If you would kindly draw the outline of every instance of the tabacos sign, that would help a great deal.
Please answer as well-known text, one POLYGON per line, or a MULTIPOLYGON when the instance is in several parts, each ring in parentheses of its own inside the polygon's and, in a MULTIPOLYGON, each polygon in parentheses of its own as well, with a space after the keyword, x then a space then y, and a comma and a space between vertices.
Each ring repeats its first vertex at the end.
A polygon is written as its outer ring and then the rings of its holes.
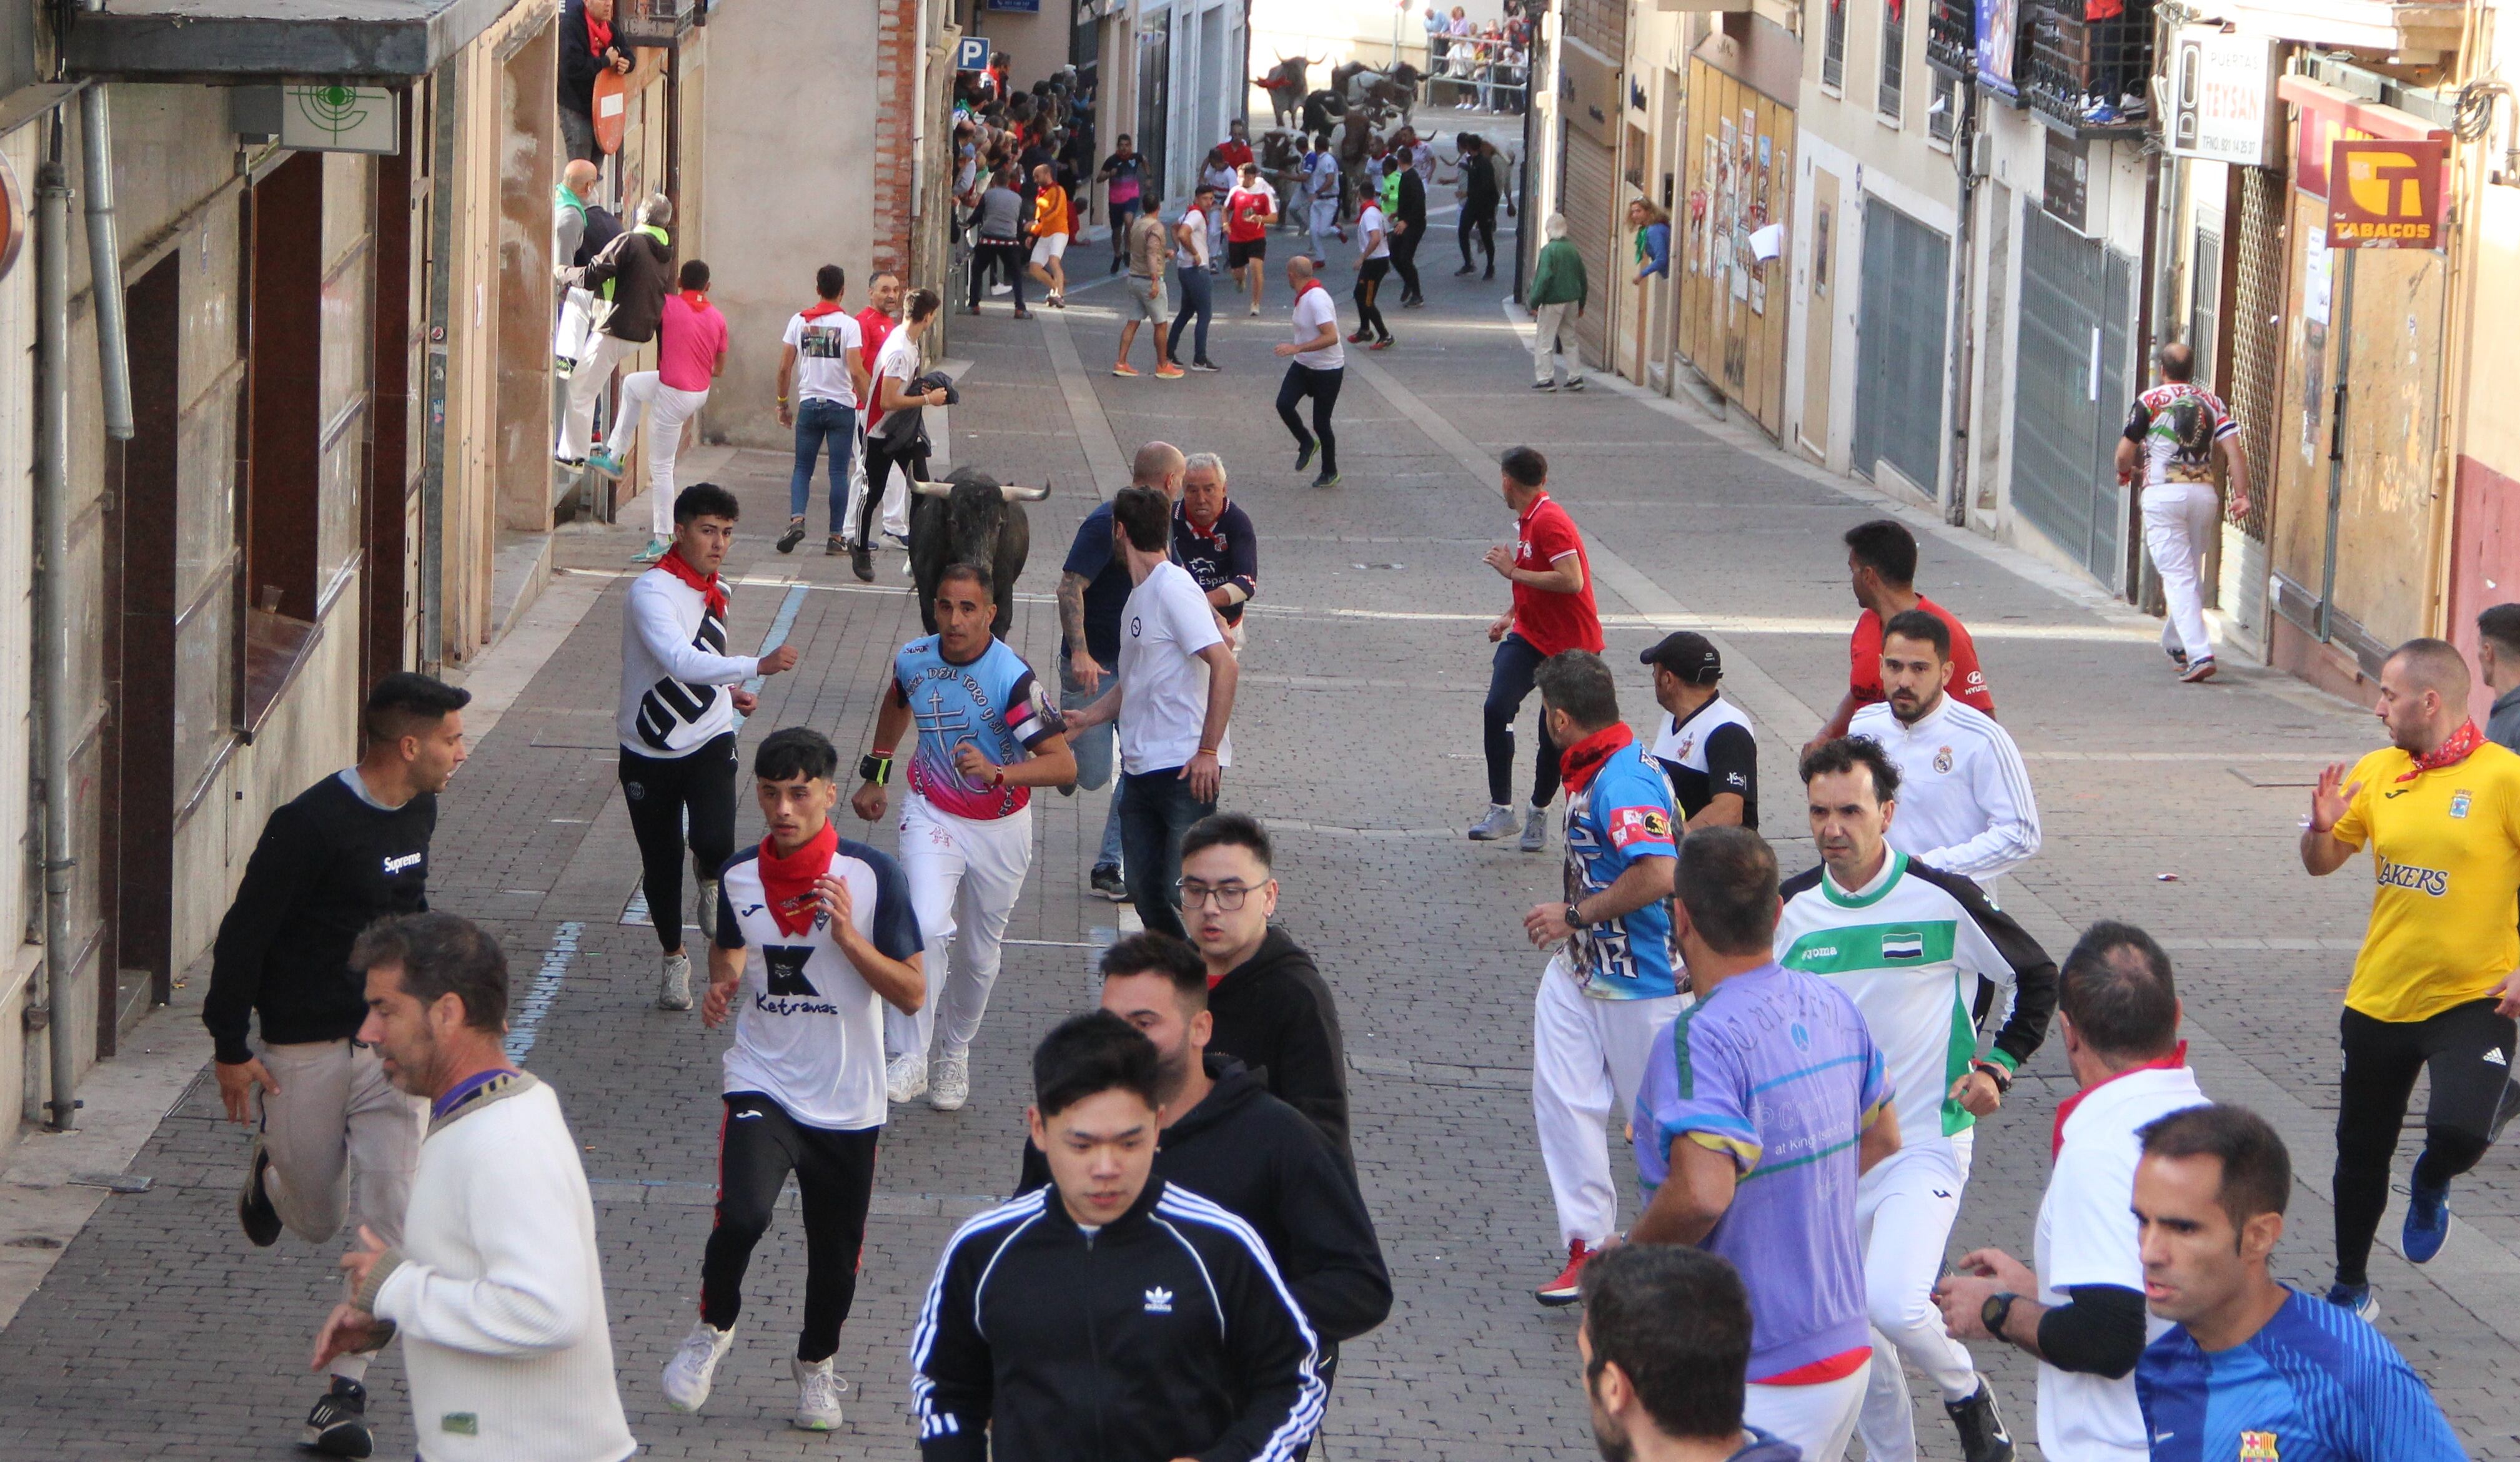
POLYGON ((2433 249, 2441 246, 2447 142, 2440 140, 2338 140, 2331 145, 2327 173, 2329 213, 2327 241, 2332 248, 2393 248, 2433 249))

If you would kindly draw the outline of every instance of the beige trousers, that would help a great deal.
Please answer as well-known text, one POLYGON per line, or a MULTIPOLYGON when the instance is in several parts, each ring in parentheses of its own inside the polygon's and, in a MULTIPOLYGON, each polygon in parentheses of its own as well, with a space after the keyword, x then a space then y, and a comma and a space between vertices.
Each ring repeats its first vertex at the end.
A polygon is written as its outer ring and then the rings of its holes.
MULTIPOLYGON (((270 1158, 264 1188, 287 1229, 313 1244, 326 1243, 349 1225, 349 1238, 364 1224, 388 1246, 399 1245, 428 1107, 425 1099, 401 1093, 388 1083, 376 1050, 345 1041, 257 1046, 257 1054, 281 1090, 260 1092, 261 1122, 258 1143, 270 1158)), ((367 1356, 344 1355, 332 1364, 332 1373, 357 1380, 364 1374, 367 1356)))

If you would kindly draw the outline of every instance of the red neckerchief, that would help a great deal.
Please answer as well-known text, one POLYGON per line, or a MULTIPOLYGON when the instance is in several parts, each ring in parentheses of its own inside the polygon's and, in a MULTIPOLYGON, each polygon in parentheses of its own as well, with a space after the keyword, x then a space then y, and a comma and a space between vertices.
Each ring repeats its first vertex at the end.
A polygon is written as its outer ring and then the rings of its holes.
POLYGON ((836 301, 820 300, 800 312, 801 318, 810 322, 843 310, 843 306, 836 301))
POLYGON ((769 837, 764 838, 758 849, 757 865, 768 908, 779 931, 790 937, 802 935, 813 925, 822 908, 813 884, 827 873, 836 848, 837 832, 827 819, 821 830, 790 855, 782 858, 769 837))
POLYGON ((688 308, 696 312, 708 310, 708 298, 705 290, 683 289, 678 292, 688 308))
POLYGON ((722 618, 729 608, 729 598, 719 576, 713 573, 703 576, 681 555, 678 546, 668 550, 659 559, 656 566, 666 571, 686 585, 703 595, 710 610, 722 618))
POLYGON ((1622 721, 1592 734, 1561 752, 1561 774, 1564 784, 1570 793, 1581 792, 1611 756, 1634 741, 1634 731, 1622 721))
POLYGON ((2456 765, 2469 757, 2485 743, 2472 719, 2467 719, 2438 747, 2430 753, 2413 756, 2411 769, 2394 779, 2399 782, 2412 781, 2425 772, 2456 765))
POLYGON ((613 26, 608 22, 601 22, 591 10, 585 13, 585 22, 591 52, 600 57, 611 44, 613 36, 613 26))
POLYGON ((2155 1070, 2177 1070, 2186 1065, 2186 1043, 2182 1041, 2170 1055, 2131 1067, 2079 1091, 2060 1102, 2055 1114, 2051 1141, 2051 1159, 2061 1151, 2063 1127, 2085 1098, 2101 1087, 2136 1072, 2155 1070))
POLYGON ((1305 292, 1315 289, 1320 289, 1325 288, 1317 278, 1307 280, 1297 292, 1297 299, 1300 300, 1305 292))
POLYGON ((1223 513, 1227 509, 1221 506, 1217 515, 1209 529, 1201 529, 1189 515, 1186 503, 1176 504, 1176 520, 1188 528, 1192 535, 1216 549, 1221 551, 1227 547, 1227 540, 1222 525, 1223 513))

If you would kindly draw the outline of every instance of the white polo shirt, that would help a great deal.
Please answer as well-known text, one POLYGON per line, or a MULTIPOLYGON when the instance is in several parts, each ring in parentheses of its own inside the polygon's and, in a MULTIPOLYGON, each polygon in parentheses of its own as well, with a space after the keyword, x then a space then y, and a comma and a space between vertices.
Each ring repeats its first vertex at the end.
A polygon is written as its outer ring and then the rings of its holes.
MULTIPOLYGON (((2140 1154, 2138 1130, 2160 1117, 2208 1102, 2191 1070, 2183 1065, 2133 1069, 2079 1093, 2062 1116, 2051 1176, 2037 1216, 2034 1260, 2043 1305, 2069 1305, 2074 1285, 2109 1285, 2142 1293, 2144 1285, 2137 1223, 2131 1210, 2133 1176, 2140 1154)), ((2066 1372, 2043 1361, 2037 1380, 2038 1438, 2043 1454, 2059 1462, 2147 1462, 2150 1448, 2132 1372, 2117 1381, 2095 1374, 2066 1372)), ((2147 1316, 2147 1344, 2170 1329, 2170 1322, 2147 1316)))

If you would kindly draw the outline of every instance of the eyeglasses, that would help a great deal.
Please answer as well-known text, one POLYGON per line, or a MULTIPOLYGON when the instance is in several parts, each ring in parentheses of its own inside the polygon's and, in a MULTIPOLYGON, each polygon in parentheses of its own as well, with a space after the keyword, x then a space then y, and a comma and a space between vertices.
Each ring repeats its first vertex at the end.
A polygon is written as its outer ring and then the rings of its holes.
POLYGON ((1211 902, 1222 911, 1235 911, 1243 908, 1248 897, 1254 891, 1251 887, 1237 883, 1212 885, 1182 878, 1176 883, 1184 908, 1194 908, 1211 902))

